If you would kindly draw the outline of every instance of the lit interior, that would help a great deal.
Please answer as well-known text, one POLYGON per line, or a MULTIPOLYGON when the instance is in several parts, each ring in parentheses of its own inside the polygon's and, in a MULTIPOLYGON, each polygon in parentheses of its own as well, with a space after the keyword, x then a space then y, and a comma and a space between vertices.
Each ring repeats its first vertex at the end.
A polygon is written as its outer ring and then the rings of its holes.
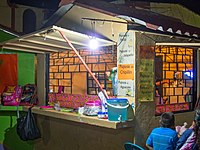
POLYGON ((193 88, 193 49, 188 48, 174 47, 164 47, 166 46, 160 47, 156 47, 155 53, 156 51, 155 74, 155 79, 157 83, 158 87, 161 97, 164 101, 165 104, 170 104, 188 102, 192 102, 193 88))

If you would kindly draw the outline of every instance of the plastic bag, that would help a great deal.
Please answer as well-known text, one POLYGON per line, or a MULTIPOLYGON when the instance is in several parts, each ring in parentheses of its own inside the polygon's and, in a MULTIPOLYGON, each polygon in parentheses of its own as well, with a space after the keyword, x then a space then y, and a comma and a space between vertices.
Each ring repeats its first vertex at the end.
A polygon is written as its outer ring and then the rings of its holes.
POLYGON ((31 111, 31 106, 28 110, 27 114, 24 116, 18 118, 17 121, 17 134, 19 135, 20 139, 24 141, 37 139, 41 137, 41 134, 39 128, 38 128, 36 123, 35 120, 34 116, 31 111))

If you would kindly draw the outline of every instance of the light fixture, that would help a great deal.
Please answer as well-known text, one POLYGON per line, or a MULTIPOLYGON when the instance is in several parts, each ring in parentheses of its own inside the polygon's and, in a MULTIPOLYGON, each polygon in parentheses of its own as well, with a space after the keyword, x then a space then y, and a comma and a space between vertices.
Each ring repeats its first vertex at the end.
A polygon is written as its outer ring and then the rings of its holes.
POLYGON ((96 50, 98 47, 98 41, 96 40, 95 31, 95 21, 91 21, 92 32, 93 31, 94 32, 91 39, 89 41, 89 48, 93 50, 96 50))
POLYGON ((99 45, 97 44, 99 44, 97 40, 93 37, 94 38, 90 39, 89 44, 90 49, 95 50, 97 49, 99 45))

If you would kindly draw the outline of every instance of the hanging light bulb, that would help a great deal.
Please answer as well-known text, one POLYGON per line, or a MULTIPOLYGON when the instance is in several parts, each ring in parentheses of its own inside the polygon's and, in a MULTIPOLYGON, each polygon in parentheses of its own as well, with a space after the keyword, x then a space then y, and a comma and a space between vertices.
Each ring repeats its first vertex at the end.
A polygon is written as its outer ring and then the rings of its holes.
POLYGON ((94 32, 91 39, 89 41, 89 45, 90 49, 95 50, 98 48, 98 41, 96 40, 95 31, 95 21, 92 21, 91 23, 93 33, 94 32))
POLYGON ((98 48, 98 42, 95 38, 91 38, 93 39, 90 39, 89 44, 90 49, 95 50, 98 48))

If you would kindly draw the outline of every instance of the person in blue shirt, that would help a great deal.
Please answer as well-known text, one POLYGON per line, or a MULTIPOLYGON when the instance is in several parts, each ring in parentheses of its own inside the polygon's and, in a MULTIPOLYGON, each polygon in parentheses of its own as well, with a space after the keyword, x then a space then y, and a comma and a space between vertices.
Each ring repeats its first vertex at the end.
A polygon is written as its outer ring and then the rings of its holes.
POLYGON ((177 147, 176 146, 178 140, 178 136, 176 131, 175 130, 175 119, 174 114, 170 112, 166 112, 161 115, 160 122, 160 127, 153 129, 146 141, 146 145, 148 149, 159 150, 173 150, 177 147))

